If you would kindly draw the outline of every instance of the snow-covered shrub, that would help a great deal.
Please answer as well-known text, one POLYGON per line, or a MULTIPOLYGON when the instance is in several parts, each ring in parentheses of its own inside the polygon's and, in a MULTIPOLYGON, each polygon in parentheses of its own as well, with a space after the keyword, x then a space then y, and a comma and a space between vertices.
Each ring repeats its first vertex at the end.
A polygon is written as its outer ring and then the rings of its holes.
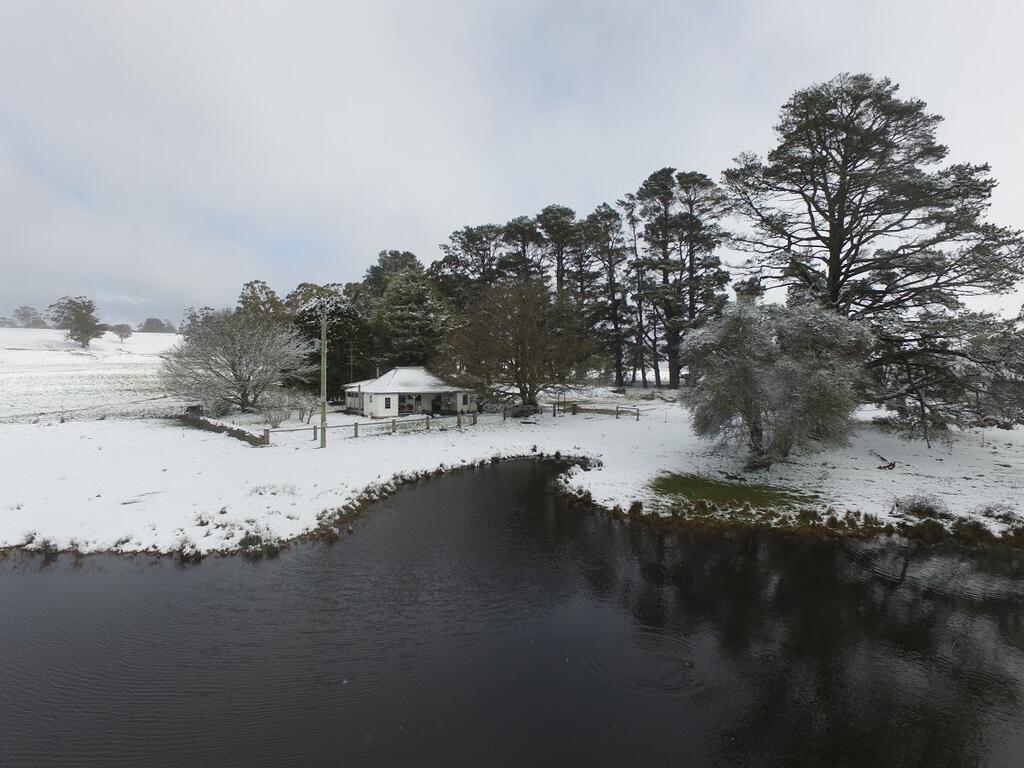
POLYGON ((683 362, 689 367, 691 386, 681 396, 692 411, 693 428, 701 437, 743 440, 750 449, 752 466, 764 466, 789 455, 793 449, 814 444, 843 444, 849 432, 852 414, 859 403, 858 388, 863 372, 863 356, 869 344, 869 333, 860 325, 812 304, 792 307, 756 303, 748 298, 726 308, 720 317, 691 335, 683 346, 683 362))
POLYGON ((936 496, 924 493, 913 493, 895 500, 893 510, 911 517, 918 518, 951 519, 953 516, 945 502, 936 496))
POLYGON ((260 400, 260 411, 267 423, 273 428, 279 427, 291 414, 294 400, 292 394, 278 388, 266 392, 260 400))

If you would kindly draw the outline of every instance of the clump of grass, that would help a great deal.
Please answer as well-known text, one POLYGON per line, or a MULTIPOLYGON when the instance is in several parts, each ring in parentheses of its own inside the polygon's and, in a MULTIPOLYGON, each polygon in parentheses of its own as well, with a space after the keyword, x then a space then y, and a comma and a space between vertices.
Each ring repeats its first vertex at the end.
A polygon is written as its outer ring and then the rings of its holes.
POLYGON ((909 538, 918 540, 925 544, 930 545, 937 544, 948 538, 949 533, 943 525, 937 520, 929 517, 924 519, 912 526, 903 526, 903 532, 909 538))
POLYGON ((203 559, 203 555, 192 541, 184 537, 179 540, 178 545, 175 551, 175 555, 179 563, 183 564, 198 563, 203 559))
POLYGON ((953 535, 965 544, 974 545, 985 545, 993 543, 996 539, 995 534, 979 521, 961 518, 954 523, 952 530, 953 535))
POLYGON ((950 520, 954 519, 947 506, 942 500, 932 494, 916 493, 896 499, 894 503, 894 511, 919 519, 950 520))
POLYGON ((797 524, 801 526, 810 526, 820 523, 822 519, 820 514, 816 509, 809 507, 805 507, 798 510, 796 517, 797 524))
POLYGON ((59 549, 54 542, 44 537, 35 547, 36 551, 42 555, 44 565, 54 562, 57 558, 59 554, 59 549))
POLYGON ((281 542, 274 538, 264 538, 261 534, 249 531, 238 541, 238 546, 243 555, 250 558, 257 559, 263 557, 273 557, 279 554, 282 548, 281 542))
POLYGON ((660 494, 673 497, 682 497, 695 502, 702 501, 719 506, 740 508, 747 503, 752 508, 787 508, 818 499, 816 494, 799 492, 784 488, 760 484, 718 480, 695 474, 678 474, 672 473, 657 478, 653 484, 654 490, 660 494))

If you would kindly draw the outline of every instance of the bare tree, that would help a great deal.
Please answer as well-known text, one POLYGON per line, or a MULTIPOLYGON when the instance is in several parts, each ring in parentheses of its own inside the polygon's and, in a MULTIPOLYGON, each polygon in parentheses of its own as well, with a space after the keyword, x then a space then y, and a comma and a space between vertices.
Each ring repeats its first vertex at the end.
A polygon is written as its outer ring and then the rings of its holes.
POLYGON ((312 344, 304 340, 294 328, 268 316, 228 310, 194 313, 183 330, 183 340, 165 355, 161 373, 163 385, 171 393, 215 406, 224 402, 249 412, 259 405, 260 398, 289 381, 302 381, 317 368, 310 364, 313 352, 312 344))

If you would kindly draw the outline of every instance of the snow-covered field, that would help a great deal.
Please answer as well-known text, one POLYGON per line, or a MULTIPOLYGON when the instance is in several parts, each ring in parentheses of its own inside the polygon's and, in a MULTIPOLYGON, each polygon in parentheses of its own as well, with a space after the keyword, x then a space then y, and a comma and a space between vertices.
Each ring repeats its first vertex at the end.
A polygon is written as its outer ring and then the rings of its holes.
MULTIPOLYGON (((652 501, 651 480, 664 471, 693 471, 714 475, 742 470, 742 454, 715 451, 692 435, 681 407, 669 405, 645 412, 640 421, 602 416, 539 416, 530 424, 484 416, 476 428, 332 440, 327 450, 319 450, 308 432, 276 434, 270 448, 254 448, 229 437, 150 420, 14 424, 0 426, 0 547, 47 539, 62 548, 170 551, 190 542, 202 551, 232 548, 247 531, 284 540, 316 527, 320 513, 356 499, 369 484, 389 482, 394 476, 470 463, 496 456, 527 455, 535 451, 590 455, 601 460, 602 468, 573 473, 568 482, 572 488, 589 490, 598 503, 627 507, 633 499, 652 501)), ((964 436, 952 446, 929 450, 922 444, 886 436, 866 424, 847 448, 803 457, 756 476, 758 480, 818 491, 838 508, 860 509, 886 519, 894 498, 916 490, 942 496, 955 513, 969 514, 988 502, 1015 506, 1024 483, 1024 431, 988 431, 984 446, 979 433, 964 436), (894 470, 882 470, 876 452, 898 463, 894 470)))
MULTIPOLYGON (((505 456, 558 452, 600 459, 600 467, 571 473, 566 482, 574 490, 588 490, 599 504, 627 508, 633 500, 643 500, 648 511, 658 505, 650 483, 663 472, 695 472, 715 477, 742 473, 743 452, 721 449, 697 439, 689 428, 686 411, 663 395, 597 393, 604 399, 640 405, 641 419, 586 415, 552 417, 550 410, 525 422, 484 414, 477 427, 354 438, 333 431, 328 449, 319 450, 309 431, 274 434, 271 447, 255 448, 224 435, 187 428, 169 420, 126 418, 123 403, 160 396, 155 377, 160 353, 174 341, 173 335, 136 335, 122 345, 105 337, 91 351, 78 353, 54 331, 4 331, 0 332, 0 414, 44 413, 49 415, 0 424, 0 547, 49 542, 60 548, 173 551, 184 544, 205 552, 234 548, 246 533, 285 540, 317 527, 319 515, 359 498, 368 486, 389 484, 396 477, 505 456), (75 416, 61 424, 61 409, 75 416)), ((955 514, 977 516, 984 505, 1005 505, 1021 515, 1019 496, 1024 485, 1024 430, 987 429, 957 435, 950 445, 906 442, 864 423, 846 448, 799 456, 750 479, 819 493, 823 504, 874 514, 887 521, 895 498, 917 492, 939 495, 955 514), (892 471, 879 468, 889 460, 896 463, 892 471)), ((332 424, 351 422, 351 417, 331 413, 332 424)), ((238 420, 254 431, 262 427, 247 417, 238 420)), ((999 531, 1007 522, 985 519, 990 527, 999 531)))
POLYGON ((40 415, 59 415, 62 411, 69 417, 97 418, 101 416, 154 415, 167 411, 170 404, 156 399, 164 396, 157 384, 158 355, 166 351, 179 338, 174 334, 137 333, 122 342, 110 332, 93 341, 87 350, 65 339, 63 331, 48 329, 0 328, 0 420, 30 421, 40 415))

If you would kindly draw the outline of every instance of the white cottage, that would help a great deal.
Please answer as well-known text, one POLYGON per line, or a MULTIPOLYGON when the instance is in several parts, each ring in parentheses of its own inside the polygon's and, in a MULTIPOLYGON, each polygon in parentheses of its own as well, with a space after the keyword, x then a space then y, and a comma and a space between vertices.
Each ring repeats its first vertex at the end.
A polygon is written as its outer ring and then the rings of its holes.
POLYGON ((347 410, 372 418, 383 418, 418 413, 441 415, 472 412, 477 410, 475 394, 447 383, 430 373, 423 366, 411 367, 397 367, 374 379, 350 383, 345 386, 345 402, 347 410))

